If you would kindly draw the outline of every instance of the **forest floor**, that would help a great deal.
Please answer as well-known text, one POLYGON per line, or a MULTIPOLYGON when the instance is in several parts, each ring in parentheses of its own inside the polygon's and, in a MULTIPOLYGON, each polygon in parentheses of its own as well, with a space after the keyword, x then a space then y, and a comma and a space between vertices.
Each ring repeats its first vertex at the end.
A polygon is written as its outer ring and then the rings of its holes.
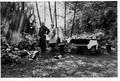
POLYGON ((90 55, 72 54, 66 54, 60 59, 55 59, 50 53, 43 55, 39 55, 37 60, 28 60, 25 58, 24 57, 24 61, 20 64, 2 65, 1 68, 1 77, 5 78, 6 77, 17 77, 15 78, 24 77, 28 78, 33 77, 116 77, 118 76, 117 73, 118 72, 117 67, 117 53, 116 55, 115 52, 111 55, 107 54, 95 55, 90 55))

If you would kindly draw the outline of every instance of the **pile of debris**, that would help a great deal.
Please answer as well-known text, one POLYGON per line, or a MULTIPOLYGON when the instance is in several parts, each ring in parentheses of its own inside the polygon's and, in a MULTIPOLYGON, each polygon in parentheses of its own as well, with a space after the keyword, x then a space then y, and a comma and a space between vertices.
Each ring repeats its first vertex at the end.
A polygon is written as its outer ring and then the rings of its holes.
POLYGON ((18 44, 18 48, 22 50, 24 49, 29 50, 36 50, 36 47, 38 47, 39 40, 39 36, 38 36, 34 34, 33 35, 27 34, 23 34, 23 39, 25 40, 23 40, 18 44))
POLYGON ((36 38, 34 34, 33 37, 31 34, 31 36, 26 34, 24 37, 24 41, 23 39, 18 45, 10 45, 5 38, 6 37, 2 37, 1 42, 1 63, 4 64, 19 63, 21 63, 23 58, 27 56, 28 57, 30 57, 27 59, 36 59, 36 56, 40 54, 40 49, 41 48, 37 47, 38 43, 37 36, 36 38))

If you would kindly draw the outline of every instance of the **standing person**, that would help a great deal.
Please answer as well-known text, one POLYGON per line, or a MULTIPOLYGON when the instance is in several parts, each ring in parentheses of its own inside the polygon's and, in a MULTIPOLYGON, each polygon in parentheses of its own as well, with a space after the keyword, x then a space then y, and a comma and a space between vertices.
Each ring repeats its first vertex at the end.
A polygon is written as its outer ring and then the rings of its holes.
POLYGON ((39 31, 40 40, 39 44, 42 52, 45 53, 46 51, 46 34, 49 34, 50 30, 43 24, 45 23, 42 23, 40 28, 39 31))
POLYGON ((52 48, 51 52, 54 52, 55 46, 57 42, 57 31, 53 24, 51 24, 51 31, 49 37, 50 37, 49 44, 51 45, 48 45, 52 48))
POLYGON ((106 42, 106 48, 108 53, 111 54, 111 50, 112 44, 111 46, 111 41, 108 39, 106 42))

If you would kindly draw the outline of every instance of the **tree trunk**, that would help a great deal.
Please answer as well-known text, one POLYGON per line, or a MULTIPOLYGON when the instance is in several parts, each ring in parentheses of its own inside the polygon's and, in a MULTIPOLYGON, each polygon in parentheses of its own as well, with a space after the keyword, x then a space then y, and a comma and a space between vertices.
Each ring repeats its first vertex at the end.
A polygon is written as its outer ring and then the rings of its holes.
POLYGON ((17 31, 19 33, 20 33, 23 25, 24 17, 25 16, 23 12, 21 12, 20 21, 19 22, 19 26, 17 27, 19 27, 17 31))
MULTIPOLYGON (((55 20, 56 30, 57 28, 57 16, 56 5, 56 0, 55 3, 55 20)), ((57 38, 58 36, 58 29, 57 31, 57 38)))
POLYGON ((22 9, 24 12, 24 2, 22 2, 22 9))
POLYGON ((45 3, 47 2, 44 2, 44 23, 46 23, 46 4, 45 3))
POLYGON ((24 17, 24 2, 22 2, 22 9, 20 15, 19 25, 18 28, 17 32, 20 33, 23 25, 24 17))
POLYGON ((41 20, 38 8, 38 5, 36 1, 36 5, 38 16, 40 25, 41 27, 41 20))
POLYGON ((65 35, 66 37, 66 2, 64 3, 65 5, 65 12, 64 15, 65 13, 64 23, 65 35))
POLYGON ((52 25, 53 23, 53 22, 51 10, 50 1, 48 2, 50 15, 51 21, 52 25))
POLYGON ((75 4, 75 8, 74 12, 73 21, 71 33, 71 38, 72 36, 73 30, 75 17, 76 11, 77 1, 75 4))
MULTIPOLYGON (((0 13, 0 28, 1 28, 1 26, 2 24, 1 24, 1 13, 0 13)), ((0 11, 1 11, 1 3, 0 3, 0 11)), ((0 29, 1 30, 1 29, 0 29)))

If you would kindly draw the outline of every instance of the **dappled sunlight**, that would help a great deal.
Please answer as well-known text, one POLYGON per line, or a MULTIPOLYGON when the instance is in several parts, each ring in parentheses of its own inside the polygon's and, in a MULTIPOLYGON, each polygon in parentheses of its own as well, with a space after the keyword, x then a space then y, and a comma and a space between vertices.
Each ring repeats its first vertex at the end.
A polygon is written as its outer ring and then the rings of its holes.
POLYGON ((49 78, 53 77, 57 78, 62 77, 100 77, 118 77, 118 67, 117 38, 117 1, 89 1, 48 1, 36 2, 6 2, 0 3, 1 7, 1 25, 0 23, 1 31, 1 77, 13 77, 22 78, 22 77, 26 78, 30 77, 30 78, 34 77, 36 78, 40 77, 40 78, 44 77, 49 78))

